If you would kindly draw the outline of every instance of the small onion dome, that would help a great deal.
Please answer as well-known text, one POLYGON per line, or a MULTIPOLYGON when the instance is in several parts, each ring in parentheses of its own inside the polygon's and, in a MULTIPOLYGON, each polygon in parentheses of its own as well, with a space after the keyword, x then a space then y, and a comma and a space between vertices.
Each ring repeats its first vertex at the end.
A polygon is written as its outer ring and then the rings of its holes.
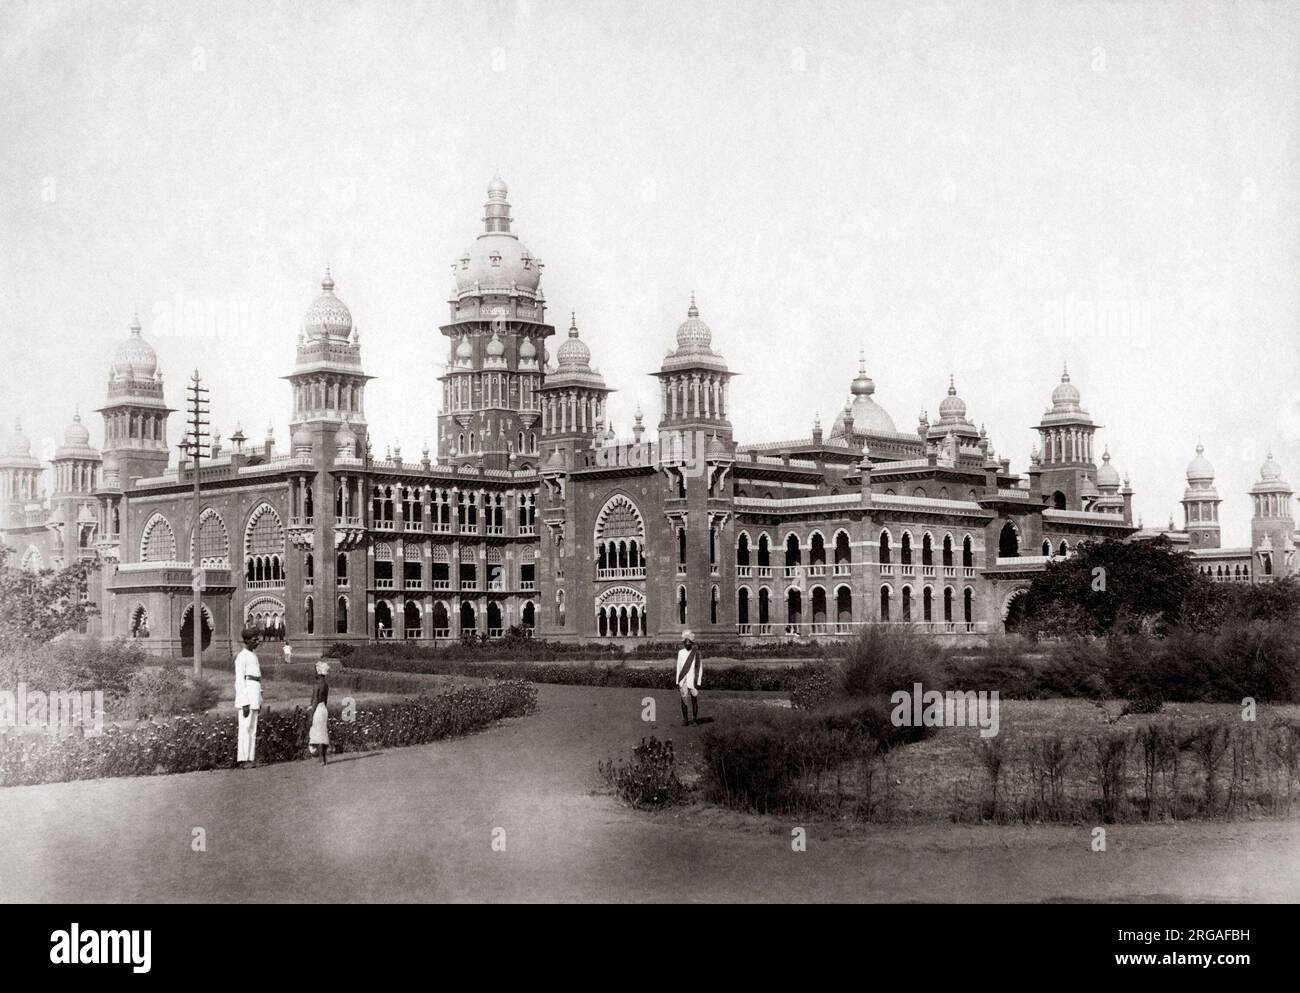
POLYGON ((724 460, 730 458, 730 455, 725 444, 715 432, 711 437, 708 443, 705 454, 706 460, 724 460))
POLYGON ((347 306, 335 296, 332 277, 328 268, 321 283, 322 292, 308 309, 304 317, 303 328, 305 334, 310 338, 328 337, 347 341, 353 330, 352 316, 347 306))
POLYGON ((468 362, 472 359, 473 349, 468 334, 463 334, 456 351, 456 357, 458 361, 468 362))
POLYGON ((544 469, 550 471, 563 471, 567 469, 567 463, 560 449, 556 447, 546 462, 544 469))
POLYGON ((74 414, 73 422, 65 429, 64 445, 69 448, 89 448, 90 434, 87 428, 82 424, 79 412, 74 414))
POLYGON ((499 333, 494 331, 492 338, 486 347, 486 355, 490 358, 500 358, 504 356, 505 348, 500 338, 499 333))
POLYGON ((1120 484, 1120 476, 1117 469, 1111 465, 1111 458, 1107 448, 1103 451, 1102 466, 1098 468, 1096 479, 1098 487, 1104 490, 1116 490, 1120 484))
POLYGON ((341 425, 336 434, 337 453, 341 456, 354 456, 357 438, 345 416, 341 425))
POLYGON ((676 334, 677 352, 709 352, 711 344, 711 329, 699 316, 699 312, 692 293, 687 319, 680 324, 676 334))
POLYGON ((587 345, 581 341, 576 324, 576 314, 574 314, 568 333, 568 338, 558 349, 557 354, 559 367, 563 370, 580 370, 589 367, 590 359, 590 351, 587 345))
POLYGON ((1203 456, 1204 446, 1198 443, 1196 447, 1196 455, 1187 467, 1186 476, 1188 483, 1192 485, 1200 484, 1205 485, 1213 483, 1215 476, 1214 466, 1203 456))
POLYGON ((897 434, 897 428, 889 413, 873 399, 875 384, 865 371, 865 356, 860 350, 858 374, 853 380, 850 387, 850 398, 844 410, 838 415, 832 425, 830 440, 836 440, 845 437, 848 418, 852 418, 852 431, 855 436, 863 437, 868 435, 897 434))
POLYGON ((947 396, 941 401, 939 407, 941 423, 965 420, 966 404, 957 394, 953 378, 950 376, 950 385, 947 392, 947 396))
POLYGON ((16 418, 13 432, 8 441, 6 449, 6 456, 13 458, 31 458, 31 442, 22 431, 21 420, 16 418))
POLYGON ((131 323, 128 337, 119 344, 113 353, 112 370, 116 375, 125 377, 152 378, 157 370, 157 355, 153 348, 142 336, 142 329, 137 315, 131 323))
POLYGON ((1260 478, 1262 482, 1276 482, 1281 481, 1281 469, 1274 459, 1270 449, 1266 456, 1266 459, 1260 470, 1260 478))
POLYGON ((1080 405, 1081 395, 1078 389, 1071 383, 1068 371, 1068 367, 1064 367, 1060 384, 1052 391, 1052 403, 1054 408, 1076 408, 1080 405))
POLYGON ((537 351, 536 347, 531 338, 525 337, 519 347, 519 356, 522 361, 530 361, 536 358, 537 351))
POLYGON ((1085 475, 1079 489, 1080 495, 1084 497, 1095 497, 1100 496, 1100 491, 1090 476, 1085 475))
POLYGON ((313 437, 311 431, 304 425, 293 432, 291 440, 291 447, 294 455, 310 455, 313 443, 313 437))

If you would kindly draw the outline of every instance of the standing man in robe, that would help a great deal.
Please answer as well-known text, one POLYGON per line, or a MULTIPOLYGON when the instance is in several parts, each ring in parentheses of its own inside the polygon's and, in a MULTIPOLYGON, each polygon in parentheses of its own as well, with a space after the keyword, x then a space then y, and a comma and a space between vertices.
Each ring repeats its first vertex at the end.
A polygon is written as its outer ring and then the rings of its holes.
POLYGON ((698 691, 702 681, 702 661, 692 631, 686 629, 682 636, 682 647, 678 652, 676 666, 676 680, 681 696, 681 706, 683 718, 683 726, 687 726, 693 721, 698 721, 698 691), (688 713, 688 697, 690 702, 690 709, 688 713))
POLYGON ((235 696, 234 701, 238 716, 238 734, 237 761, 240 768, 250 768, 255 766, 255 757, 257 726, 261 700, 260 663, 255 651, 259 643, 260 633, 256 627, 251 626, 243 628, 242 635, 244 647, 235 657, 235 696))

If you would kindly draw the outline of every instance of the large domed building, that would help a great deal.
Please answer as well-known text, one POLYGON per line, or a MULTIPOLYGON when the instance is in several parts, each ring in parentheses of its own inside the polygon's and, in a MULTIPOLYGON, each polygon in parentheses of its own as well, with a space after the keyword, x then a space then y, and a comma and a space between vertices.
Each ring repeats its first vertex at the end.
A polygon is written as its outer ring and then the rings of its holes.
MULTIPOLYGON (((401 445, 377 443, 368 420, 359 321, 369 301, 345 301, 329 267, 282 336, 295 355, 289 372, 288 431, 253 443, 237 428, 224 447, 216 428, 199 464, 200 500, 194 505, 195 464, 176 450, 160 360, 136 319, 108 352, 102 461, 80 416, 74 414, 54 452, 51 489, 20 425, 0 445, 0 536, 28 569, 93 557, 97 632, 134 638, 159 656, 192 655, 195 643, 225 654, 244 625, 291 640, 297 657, 311 657, 335 643, 404 640, 433 645, 502 637, 519 628, 556 641, 671 641, 688 625, 701 640, 843 639, 869 625, 905 623, 944 641, 970 641, 1000 630, 1009 603, 1050 563, 1090 542, 1166 536, 1218 581, 1260 582, 1297 572, 1291 490, 1271 457, 1250 493, 1255 508, 1250 548, 1219 549, 1215 473, 1199 447, 1187 471, 1187 532, 1135 528, 1131 487, 1105 453, 1094 458, 1095 425, 1067 369, 1053 386, 1026 472, 1015 472, 972 416, 954 381, 913 430, 899 431, 861 357, 826 437, 816 416, 809 437, 740 443, 734 438, 732 372, 692 293, 684 316, 659 329, 637 325, 639 311, 613 311, 631 323, 614 331, 571 323, 552 348, 539 260, 516 234, 506 185, 498 176, 488 186, 479 232, 454 261, 435 388, 397 401, 428 412, 438 454, 404 459, 401 445), (672 340, 656 369, 660 406, 657 429, 647 430, 640 408, 622 441, 608 406, 612 391, 594 358, 605 347, 635 348, 663 330, 672 340), (194 580, 200 580, 201 609, 192 609, 194 580)), ((213 397, 213 409, 227 410, 242 397, 213 397)), ((786 403, 778 385, 764 403, 786 403)))

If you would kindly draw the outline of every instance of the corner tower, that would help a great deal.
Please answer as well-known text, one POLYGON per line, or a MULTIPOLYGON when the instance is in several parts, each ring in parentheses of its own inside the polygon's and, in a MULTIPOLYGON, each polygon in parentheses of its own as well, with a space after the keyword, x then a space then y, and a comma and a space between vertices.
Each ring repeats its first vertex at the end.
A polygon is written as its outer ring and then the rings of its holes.
POLYGON ((507 468, 515 457, 538 455, 546 340, 555 330, 545 322, 545 300, 540 284, 543 263, 528 250, 513 232, 506 184, 497 176, 489 185, 483 220, 484 231, 452 266, 454 283, 450 304, 450 322, 439 329, 448 340, 449 353, 438 420, 438 451, 440 459, 457 464, 480 461, 486 468, 507 468))
POLYGON ((1270 451, 1260 471, 1260 478, 1249 491, 1252 501, 1251 539, 1253 559, 1254 575, 1265 581, 1287 576, 1295 572, 1294 555, 1295 524, 1291 507, 1293 492, 1289 485, 1282 477, 1280 469, 1270 451))

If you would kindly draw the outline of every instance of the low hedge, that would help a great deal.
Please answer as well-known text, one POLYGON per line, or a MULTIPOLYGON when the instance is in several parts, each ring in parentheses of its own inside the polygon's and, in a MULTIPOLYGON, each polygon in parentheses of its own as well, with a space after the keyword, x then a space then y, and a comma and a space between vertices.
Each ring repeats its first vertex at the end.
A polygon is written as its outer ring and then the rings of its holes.
MULTIPOLYGON (((605 642, 556 642, 515 633, 492 640, 468 637, 460 641, 433 645, 394 641, 372 644, 334 643, 325 652, 326 656, 377 669, 391 659, 421 659, 451 661, 535 662, 556 660, 610 662, 624 659, 645 660, 673 658, 681 644, 675 641, 640 642, 626 652, 620 644, 605 642)), ((822 644, 815 641, 802 643, 773 640, 748 643, 736 641, 711 641, 700 643, 707 656, 715 658, 759 659, 766 658, 828 659, 844 655, 845 646, 834 642, 822 644)))
POLYGON ((705 799, 730 807, 760 813, 802 812, 822 806, 821 781, 854 762, 871 762, 882 751, 927 737, 934 729, 893 726, 885 701, 848 701, 810 711, 758 707, 745 721, 708 727, 703 737, 703 772, 701 783, 705 799))
MULTIPOLYGON (((208 716, 144 722, 128 727, 110 726, 99 736, 40 734, 0 734, 0 787, 97 778, 187 772, 235 767, 237 750, 237 719, 232 712, 229 717, 208 716)), ((481 730, 498 720, 530 714, 536 707, 536 688, 524 682, 514 680, 477 686, 457 686, 436 695, 424 695, 392 703, 357 708, 353 720, 345 720, 337 707, 330 711, 329 726, 331 750, 336 753, 417 745, 481 730)), ((262 764, 296 760, 306 756, 308 713, 298 706, 291 711, 262 710, 258 723, 257 760, 262 764)))
MULTIPOLYGON (((655 668, 634 668, 622 663, 601 665, 591 664, 584 665, 550 662, 468 662, 456 659, 394 656, 383 658, 363 657, 360 661, 355 656, 343 662, 346 669, 392 673, 410 673, 483 677, 494 679, 522 679, 536 683, 588 686, 657 689, 675 688, 674 669, 668 665, 655 668)), ((709 690, 792 692, 825 671, 827 667, 812 665, 775 668, 739 665, 707 667, 703 687, 709 690)))

